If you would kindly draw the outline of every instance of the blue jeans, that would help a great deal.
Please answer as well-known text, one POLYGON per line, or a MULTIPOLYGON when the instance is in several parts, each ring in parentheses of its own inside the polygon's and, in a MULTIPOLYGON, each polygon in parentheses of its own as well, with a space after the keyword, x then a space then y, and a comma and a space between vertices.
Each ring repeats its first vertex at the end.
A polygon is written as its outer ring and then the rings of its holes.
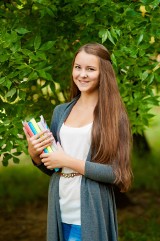
POLYGON ((62 227, 63 231, 64 241, 81 241, 81 227, 80 225, 76 225, 70 224, 62 223, 62 227))

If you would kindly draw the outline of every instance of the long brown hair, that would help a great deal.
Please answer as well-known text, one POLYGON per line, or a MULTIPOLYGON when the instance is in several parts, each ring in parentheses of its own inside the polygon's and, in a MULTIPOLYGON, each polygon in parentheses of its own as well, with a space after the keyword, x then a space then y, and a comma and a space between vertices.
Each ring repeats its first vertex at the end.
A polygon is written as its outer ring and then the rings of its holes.
MULTIPOLYGON (((83 46, 78 50, 75 56, 76 57, 79 52, 84 51, 89 54, 96 55, 99 59, 99 63, 100 69, 98 102, 95 108, 94 113, 94 118, 92 132, 92 141, 91 145, 92 155, 92 161, 95 162, 105 164, 109 164, 113 166, 116 177, 115 183, 117 183, 122 191, 126 191, 130 187, 132 176, 130 161, 131 143, 131 135, 130 126, 126 110, 120 95, 114 71, 112 66, 109 52, 103 45, 96 43, 91 43, 83 46)), ((71 92, 72 98, 77 96, 80 92, 72 79, 72 85, 71 92)), ((73 64, 74 64, 75 59, 74 57, 73 64)))

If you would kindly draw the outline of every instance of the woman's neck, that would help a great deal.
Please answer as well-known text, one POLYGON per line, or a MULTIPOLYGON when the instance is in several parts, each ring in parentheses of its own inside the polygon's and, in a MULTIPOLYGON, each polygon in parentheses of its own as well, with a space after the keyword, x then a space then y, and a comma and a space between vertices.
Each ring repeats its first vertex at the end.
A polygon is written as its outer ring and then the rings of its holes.
POLYGON ((80 97, 77 102, 77 106, 79 106, 81 108, 95 108, 96 104, 97 106, 98 98, 98 93, 91 94, 81 93, 80 97))

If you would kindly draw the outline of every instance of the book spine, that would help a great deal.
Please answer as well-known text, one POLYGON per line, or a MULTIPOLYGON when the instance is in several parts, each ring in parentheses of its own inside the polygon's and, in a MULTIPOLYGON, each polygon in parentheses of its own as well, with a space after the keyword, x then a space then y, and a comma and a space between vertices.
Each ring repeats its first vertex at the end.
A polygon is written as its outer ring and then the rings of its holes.
POLYGON ((37 123, 33 117, 29 122, 32 123, 32 124, 37 132, 38 133, 42 132, 41 131, 37 123))
POLYGON ((35 135, 38 133, 32 123, 32 122, 29 121, 28 124, 31 130, 34 134, 35 135))
POLYGON ((34 134, 30 128, 27 122, 23 122, 23 125, 30 137, 32 137, 34 134))
MULTIPOLYGON (((37 123, 41 131, 46 130, 42 124, 43 123, 39 122, 37 123)), ((49 153, 52 152, 53 152, 53 151, 49 145, 48 147, 45 148, 47 149, 49 153)))

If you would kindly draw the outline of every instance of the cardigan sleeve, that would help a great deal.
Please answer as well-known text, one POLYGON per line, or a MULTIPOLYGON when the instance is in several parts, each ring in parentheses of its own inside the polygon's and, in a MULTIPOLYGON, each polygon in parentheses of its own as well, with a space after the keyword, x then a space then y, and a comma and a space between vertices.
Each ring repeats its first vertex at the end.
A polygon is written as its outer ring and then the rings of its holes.
POLYGON ((113 167, 111 165, 96 163, 88 161, 86 161, 85 166, 85 172, 84 176, 87 178, 91 179, 98 182, 102 182, 110 184, 113 184, 115 182, 116 178, 115 173, 114 175, 113 167))
POLYGON ((40 170, 46 174, 50 176, 56 171, 48 169, 47 169, 45 165, 43 163, 37 164, 39 165, 35 164, 36 163, 32 160, 33 165, 35 166, 40 170))

